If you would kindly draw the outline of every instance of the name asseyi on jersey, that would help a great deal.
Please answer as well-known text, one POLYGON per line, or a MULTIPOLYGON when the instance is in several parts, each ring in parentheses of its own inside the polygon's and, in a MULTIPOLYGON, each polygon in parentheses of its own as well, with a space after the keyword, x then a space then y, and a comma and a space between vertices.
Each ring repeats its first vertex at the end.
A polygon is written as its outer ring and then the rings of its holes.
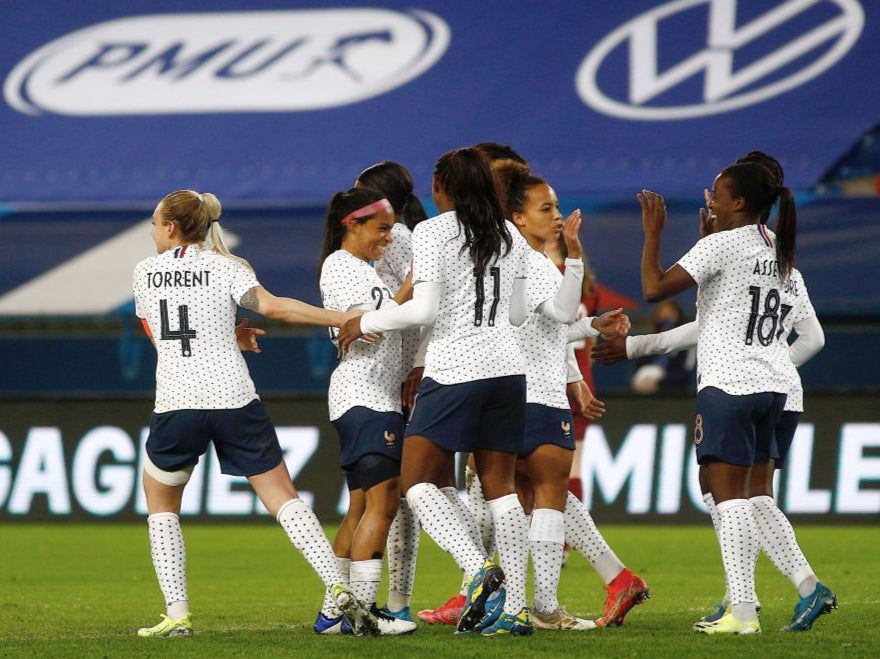
POLYGON ((753 274, 767 276, 778 277, 778 264, 776 260, 756 260, 755 265, 753 270, 753 274))
POLYGON ((210 271, 166 271, 148 272, 146 275, 148 288, 181 287, 209 286, 209 279, 210 271))

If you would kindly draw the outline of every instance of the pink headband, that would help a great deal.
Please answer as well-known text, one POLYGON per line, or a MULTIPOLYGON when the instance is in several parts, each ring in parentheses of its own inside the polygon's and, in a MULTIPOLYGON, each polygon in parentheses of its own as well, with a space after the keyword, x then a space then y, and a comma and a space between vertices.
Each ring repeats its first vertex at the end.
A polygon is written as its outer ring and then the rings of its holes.
POLYGON ((383 210, 391 210, 392 208, 390 202, 384 198, 373 203, 356 210, 347 215, 340 221, 343 226, 350 227, 353 225, 355 220, 371 215, 375 214, 383 210))

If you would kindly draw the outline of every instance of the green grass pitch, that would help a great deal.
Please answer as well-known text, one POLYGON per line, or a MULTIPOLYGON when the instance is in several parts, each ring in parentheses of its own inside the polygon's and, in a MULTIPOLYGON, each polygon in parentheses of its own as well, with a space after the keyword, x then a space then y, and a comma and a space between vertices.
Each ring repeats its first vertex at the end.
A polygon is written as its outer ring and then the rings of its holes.
MULTIPOLYGON (((758 594, 761 602, 763 635, 752 637, 707 637, 693 633, 690 624, 713 607, 723 591, 719 552, 710 526, 637 525, 603 527, 604 535, 624 562, 648 581, 653 598, 630 613, 624 627, 583 632, 538 631, 530 638, 485 638, 453 635, 452 628, 421 624, 415 634, 405 637, 364 638, 316 636, 311 627, 324 595, 320 581, 279 528, 271 522, 243 525, 206 525, 183 522, 188 554, 189 592, 196 634, 188 639, 142 639, 135 636, 136 628, 154 624, 164 609, 150 561, 146 525, 7 524, 0 528, 0 656, 21 657, 352 657, 447 657, 484 659, 494 657, 749 657, 879 657, 878 609, 880 602, 880 526, 799 526, 798 538, 819 577, 837 592, 840 609, 820 618, 809 633, 785 634, 778 631, 789 619, 797 597, 793 587, 762 556, 758 566, 758 594)), ((451 559, 423 535, 412 610, 437 606, 457 591, 461 579, 451 559)), ((559 600, 577 615, 598 616, 605 596, 599 578, 584 559, 574 553, 562 575, 559 600)))

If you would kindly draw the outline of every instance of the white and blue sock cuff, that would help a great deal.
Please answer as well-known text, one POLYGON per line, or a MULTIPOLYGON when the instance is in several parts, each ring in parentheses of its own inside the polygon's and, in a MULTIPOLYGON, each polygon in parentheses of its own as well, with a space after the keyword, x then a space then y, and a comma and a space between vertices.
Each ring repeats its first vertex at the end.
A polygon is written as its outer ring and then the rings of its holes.
POLYGON ((553 509, 538 508, 533 510, 529 530, 529 540, 532 542, 547 542, 559 544, 564 544, 565 539, 564 528, 564 512, 553 509))
POLYGON ((486 502, 490 509, 494 518, 496 519, 508 512, 517 508, 523 509, 517 495, 515 493, 507 495, 486 502))

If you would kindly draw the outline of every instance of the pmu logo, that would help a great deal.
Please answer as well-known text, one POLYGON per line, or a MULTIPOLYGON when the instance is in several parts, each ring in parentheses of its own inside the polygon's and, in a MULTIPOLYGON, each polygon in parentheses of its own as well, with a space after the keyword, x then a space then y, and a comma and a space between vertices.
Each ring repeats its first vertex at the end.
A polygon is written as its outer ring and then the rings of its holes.
POLYGON ((57 39, 35 51, 17 65, 4 83, 6 103, 22 113, 38 114, 48 112, 71 115, 113 115, 185 113, 307 111, 350 104, 388 92, 423 74, 445 53, 450 38, 448 25, 434 14, 418 10, 398 11, 379 9, 330 9, 322 10, 170 14, 124 18, 94 25, 57 39))
POLYGON ((769 9, 767 1, 747 3, 742 0, 675 0, 640 15, 614 30, 596 45, 581 64, 576 77, 577 91, 585 103, 598 111, 621 118, 643 120, 676 120, 711 115, 753 105, 805 84, 837 63, 856 43, 864 26, 864 11, 857 0, 786 0, 769 9), (705 34, 705 45, 694 52, 693 44, 702 40, 705 34), (619 76, 621 69, 628 70, 628 76, 619 76))

